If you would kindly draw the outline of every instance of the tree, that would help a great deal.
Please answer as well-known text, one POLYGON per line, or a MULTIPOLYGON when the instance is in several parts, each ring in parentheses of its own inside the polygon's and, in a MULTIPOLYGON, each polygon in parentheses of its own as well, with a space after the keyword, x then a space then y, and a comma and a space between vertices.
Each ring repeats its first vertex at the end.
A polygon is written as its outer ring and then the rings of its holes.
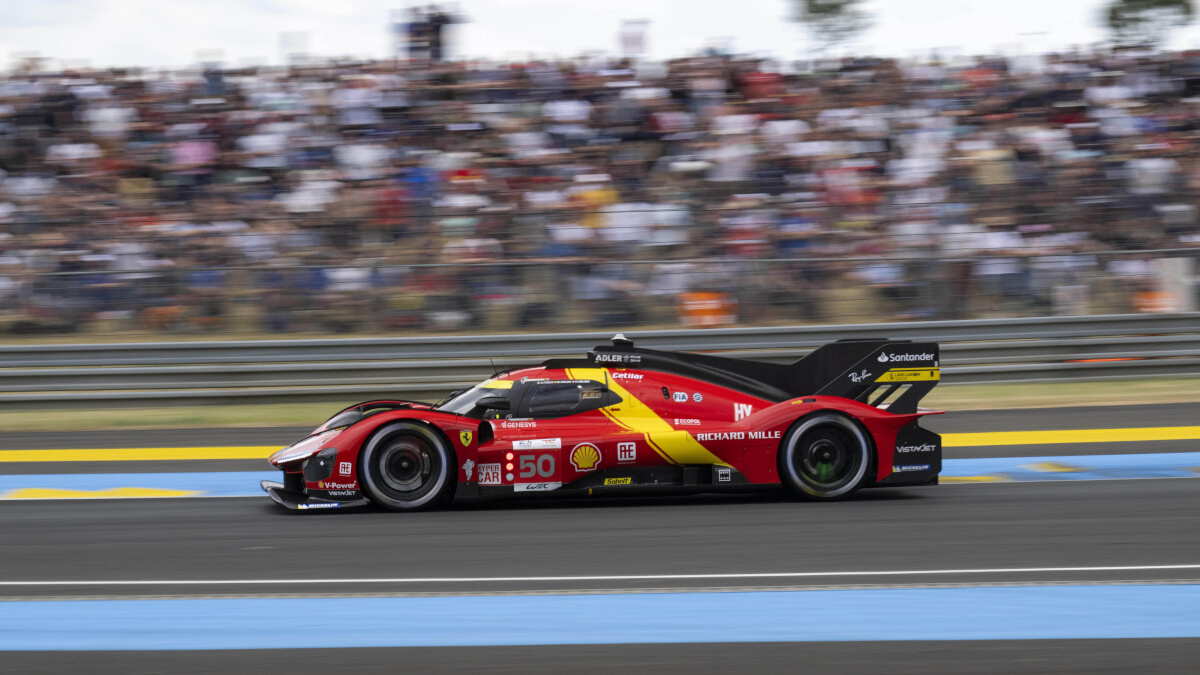
POLYGON ((870 18, 859 6, 862 0, 793 0, 795 11, 793 19, 803 24, 823 50, 835 45, 848 41, 864 31, 870 26, 870 18))
POLYGON ((1155 46, 1164 40, 1169 29, 1185 25, 1194 19, 1195 9, 1192 0, 1113 0, 1104 11, 1106 23, 1113 34, 1115 44, 1129 46, 1155 46))

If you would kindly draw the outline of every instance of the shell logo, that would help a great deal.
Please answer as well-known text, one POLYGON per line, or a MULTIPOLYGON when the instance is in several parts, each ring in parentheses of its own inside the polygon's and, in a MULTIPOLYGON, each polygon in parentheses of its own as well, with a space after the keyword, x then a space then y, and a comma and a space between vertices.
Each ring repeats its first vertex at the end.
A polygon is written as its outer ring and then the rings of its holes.
POLYGON ((580 472, 594 471, 601 460, 601 454, 597 446, 591 443, 583 443, 574 447, 570 455, 570 460, 575 469, 580 472))

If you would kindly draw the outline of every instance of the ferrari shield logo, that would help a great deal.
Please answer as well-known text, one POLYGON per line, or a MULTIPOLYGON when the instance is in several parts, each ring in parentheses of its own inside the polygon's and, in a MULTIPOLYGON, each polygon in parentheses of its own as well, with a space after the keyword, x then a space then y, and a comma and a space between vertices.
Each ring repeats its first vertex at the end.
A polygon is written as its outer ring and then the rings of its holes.
POLYGON ((460 434, 460 439, 464 447, 469 447, 471 443, 473 435, 471 431, 461 431, 460 434))

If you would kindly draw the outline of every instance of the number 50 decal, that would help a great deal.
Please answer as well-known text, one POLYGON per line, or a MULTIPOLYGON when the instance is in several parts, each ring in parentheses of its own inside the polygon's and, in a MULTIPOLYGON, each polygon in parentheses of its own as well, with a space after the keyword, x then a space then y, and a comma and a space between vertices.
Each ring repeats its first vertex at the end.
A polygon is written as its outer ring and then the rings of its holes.
POLYGON ((522 478, 531 478, 537 476, 547 478, 552 477, 555 473, 555 459, 553 455, 549 454, 544 454, 539 456, 527 455, 520 456, 520 467, 521 471, 519 475, 522 478))

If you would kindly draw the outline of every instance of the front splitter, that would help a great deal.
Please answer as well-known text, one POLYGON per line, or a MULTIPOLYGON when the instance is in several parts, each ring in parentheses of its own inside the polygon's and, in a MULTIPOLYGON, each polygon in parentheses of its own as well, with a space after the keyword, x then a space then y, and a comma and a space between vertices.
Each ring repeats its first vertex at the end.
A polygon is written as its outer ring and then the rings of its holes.
POLYGON ((351 508, 365 506, 370 503, 368 499, 362 498, 349 501, 335 501, 316 498, 306 494, 289 490, 282 483, 264 480, 260 484, 263 490, 278 504, 292 510, 322 510, 351 508))

